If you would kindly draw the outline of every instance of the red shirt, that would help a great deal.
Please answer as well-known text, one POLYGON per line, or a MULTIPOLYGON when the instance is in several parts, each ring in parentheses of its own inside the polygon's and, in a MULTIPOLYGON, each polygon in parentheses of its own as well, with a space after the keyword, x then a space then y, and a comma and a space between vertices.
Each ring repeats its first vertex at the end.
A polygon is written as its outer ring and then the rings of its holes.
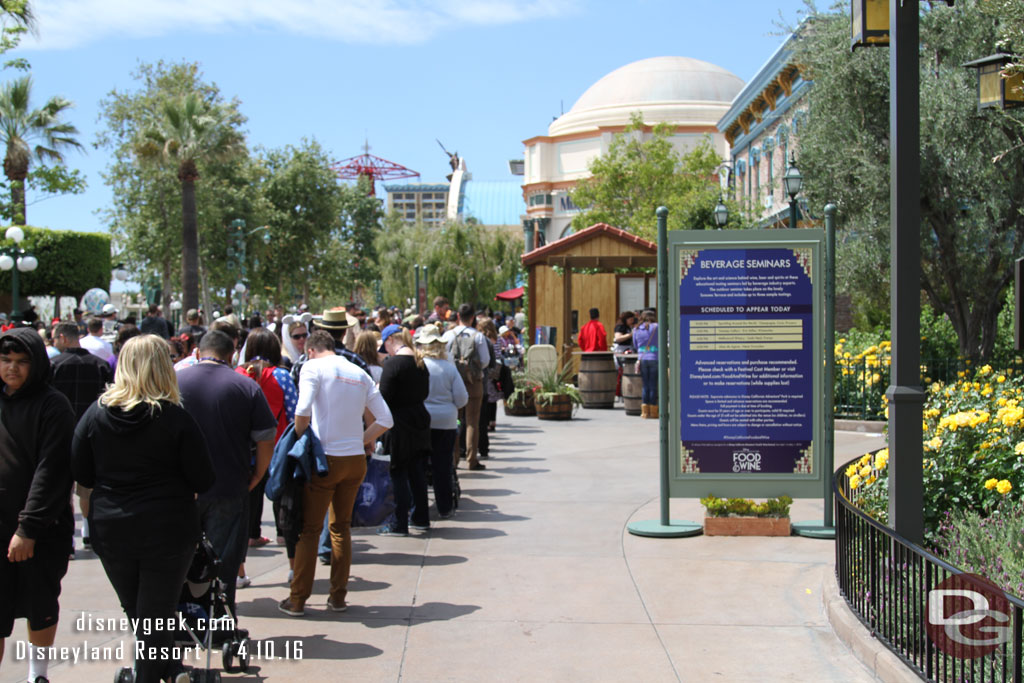
POLYGON ((581 350, 585 352, 600 351, 608 351, 607 338, 607 334, 602 324, 597 320, 591 320, 583 326, 578 335, 578 344, 581 350))

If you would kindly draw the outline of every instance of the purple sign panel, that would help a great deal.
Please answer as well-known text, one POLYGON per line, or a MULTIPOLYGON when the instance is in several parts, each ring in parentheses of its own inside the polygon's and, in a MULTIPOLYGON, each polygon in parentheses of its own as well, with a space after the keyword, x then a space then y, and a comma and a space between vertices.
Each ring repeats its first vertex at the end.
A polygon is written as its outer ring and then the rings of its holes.
POLYGON ((681 465, 682 473, 811 473, 814 424, 813 374, 814 370, 812 258, 811 248, 717 248, 680 252, 680 341, 677 350, 679 360, 681 465))

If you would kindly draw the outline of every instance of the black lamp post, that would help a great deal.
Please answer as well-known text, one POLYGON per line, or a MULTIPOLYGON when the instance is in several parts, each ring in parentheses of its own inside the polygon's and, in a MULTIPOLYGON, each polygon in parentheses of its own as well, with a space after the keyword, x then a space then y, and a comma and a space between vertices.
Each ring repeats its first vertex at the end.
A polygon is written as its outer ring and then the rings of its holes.
POLYGON ((714 222, 719 229, 724 228, 728 222, 729 215, 728 208, 724 203, 724 199, 721 195, 718 202, 713 211, 714 222))
POLYGON ((790 198, 790 228, 796 228, 799 215, 796 197, 802 189, 802 175, 796 165, 795 155, 791 153, 790 164, 784 175, 783 180, 784 187, 786 192, 790 198))

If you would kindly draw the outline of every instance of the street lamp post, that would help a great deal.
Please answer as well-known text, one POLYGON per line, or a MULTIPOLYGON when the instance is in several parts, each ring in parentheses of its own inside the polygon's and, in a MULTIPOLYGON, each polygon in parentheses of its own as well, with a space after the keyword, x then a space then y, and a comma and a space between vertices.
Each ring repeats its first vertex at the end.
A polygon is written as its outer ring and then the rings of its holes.
POLYGON ((786 192, 790 198, 790 228, 794 228, 798 227, 799 212, 796 197, 802 189, 802 175, 796 165, 795 153, 790 155, 790 164, 784 175, 783 180, 784 187, 786 192))
POLYGON ((245 232, 246 222, 242 219, 235 219, 229 225, 229 245, 227 249, 227 255, 228 259, 226 264, 229 270, 238 270, 239 280, 235 287, 239 303, 235 303, 233 298, 232 303, 239 306, 243 299, 243 294, 246 290, 245 282, 247 278, 247 237, 258 232, 263 232, 262 241, 267 245, 271 244, 272 237, 268 226, 260 226, 249 231, 245 232), (238 289, 239 285, 243 289, 238 289))
POLYGON ((20 321, 21 317, 19 298, 19 272, 30 272, 35 270, 39 264, 37 258, 19 246, 25 236, 23 230, 17 226, 9 227, 5 234, 6 239, 13 241, 15 246, 0 249, 0 270, 11 272, 12 308, 12 321, 20 321))
POLYGON ((718 204, 714 207, 713 214, 714 222, 719 229, 724 228, 728 222, 729 215, 728 208, 724 203, 724 198, 720 196, 718 204))

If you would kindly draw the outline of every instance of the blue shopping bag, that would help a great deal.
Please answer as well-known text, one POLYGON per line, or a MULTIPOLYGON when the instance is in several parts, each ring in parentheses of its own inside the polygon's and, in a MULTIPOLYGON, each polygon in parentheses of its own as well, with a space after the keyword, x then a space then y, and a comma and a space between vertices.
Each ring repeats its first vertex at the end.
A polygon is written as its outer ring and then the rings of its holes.
POLYGON ((390 456, 378 453, 374 453, 367 462, 367 471, 357 495, 353 511, 351 526, 355 527, 366 526, 378 526, 383 524, 393 515, 395 508, 394 493, 390 473, 390 456))

